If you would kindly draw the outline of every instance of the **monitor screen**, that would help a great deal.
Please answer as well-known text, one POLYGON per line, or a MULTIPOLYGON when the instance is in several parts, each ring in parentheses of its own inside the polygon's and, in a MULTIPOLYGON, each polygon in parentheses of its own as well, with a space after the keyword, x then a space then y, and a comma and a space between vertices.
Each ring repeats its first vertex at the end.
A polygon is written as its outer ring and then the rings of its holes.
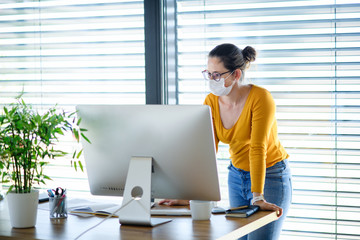
MULTIPOLYGON (((152 157, 151 178, 151 198, 161 198, 220 201, 220 194, 216 160, 216 154, 210 106, 204 105, 77 105, 78 116, 82 119, 80 127, 88 129, 86 133, 92 144, 82 141, 89 184, 91 193, 95 195, 123 196, 130 160, 134 157, 152 157)), ((141 172, 133 174, 136 178, 140 178, 141 172)))

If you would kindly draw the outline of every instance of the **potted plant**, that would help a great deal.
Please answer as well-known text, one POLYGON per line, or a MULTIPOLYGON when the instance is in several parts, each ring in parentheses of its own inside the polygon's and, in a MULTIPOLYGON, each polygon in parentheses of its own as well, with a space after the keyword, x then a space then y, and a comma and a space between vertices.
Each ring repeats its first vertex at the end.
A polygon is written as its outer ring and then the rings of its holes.
MULTIPOLYGON (((38 192, 34 187, 40 184, 45 184, 45 180, 52 178, 44 174, 44 168, 48 163, 49 159, 53 159, 64 156, 69 153, 54 148, 59 136, 68 131, 72 133, 78 143, 81 136, 88 141, 83 132, 87 130, 79 128, 80 120, 76 118, 76 112, 68 113, 54 106, 41 114, 30 105, 26 104, 20 95, 16 102, 8 106, 3 107, 3 112, 0 111, 0 164, 1 182, 10 184, 7 194, 9 209, 11 223, 13 227, 31 227, 35 226, 38 201, 38 192), (23 215, 28 212, 31 216, 26 217, 23 215), (21 206, 25 206, 25 210, 20 209, 21 206), (31 205, 34 209, 31 212, 31 205), (22 199, 26 203, 21 203, 22 199), (14 207, 15 211, 10 208, 14 207)), ((82 149, 77 154, 76 149, 72 156, 75 170, 79 167, 83 171, 83 167, 79 159, 82 149)))

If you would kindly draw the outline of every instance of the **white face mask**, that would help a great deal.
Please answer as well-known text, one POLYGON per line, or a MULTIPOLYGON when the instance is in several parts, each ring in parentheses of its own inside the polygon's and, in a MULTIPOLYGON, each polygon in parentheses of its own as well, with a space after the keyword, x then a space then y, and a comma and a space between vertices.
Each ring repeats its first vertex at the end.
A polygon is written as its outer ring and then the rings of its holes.
POLYGON ((217 82, 213 80, 210 80, 209 82, 209 86, 210 90, 214 95, 219 96, 225 96, 229 94, 233 87, 236 81, 233 81, 233 82, 230 86, 226 87, 224 86, 225 82, 225 80, 226 79, 222 78, 217 82))

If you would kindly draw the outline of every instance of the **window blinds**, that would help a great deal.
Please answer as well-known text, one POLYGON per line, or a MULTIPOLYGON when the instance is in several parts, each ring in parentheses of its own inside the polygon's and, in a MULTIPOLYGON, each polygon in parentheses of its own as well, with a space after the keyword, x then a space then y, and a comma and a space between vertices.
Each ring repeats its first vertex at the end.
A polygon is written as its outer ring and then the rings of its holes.
MULTIPOLYGON (((71 111, 75 110, 75 104, 145 104, 145 68, 144 45, 144 6, 143 1, 129 0, 91 0, 73 1, 51 0, 29 0, 25 1, 9 0, 2 0, 0 6, 0 106, 14 101, 14 97, 23 91, 26 103, 32 104, 36 107, 45 109, 56 104, 71 111)), ((76 173, 70 168, 69 159, 57 159, 46 169, 48 175, 54 179, 49 185, 66 187, 69 191, 76 190, 88 190, 88 186, 85 173, 76 173)), ((72 153, 73 141, 71 136, 65 136, 61 143, 61 149, 72 153)))
POLYGON ((0 5, 1 12, 0 21, 0 32, 2 36, 0 40, 1 95, 0 100, 1 104, 12 102, 14 97, 23 90, 25 93, 24 97, 31 103, 40 104, 51 104, 72 105, 84 103, 106 103, 111 104, 128 102, 145 103, 144 62, 144 40, 143 1, 90 0, 78 1, 16 1, 4 0, 0 5))
MULTIPOLYGON (((208 92, 201 74, 207 63, 206 55, 215 45, 230 41, 242 48, 248 45, 252 46, 259 52, 256 60, 245 76, 253 83, 266 88, 271 92, 277 105, 277 113, 279 136, 289 154, 293 177, 293 203, 284 227, 282 239, 360 239, 360 233, 360 60, 360 1, 344 0, 340 1, 330 0, 285 1, 257 0, 227 0, 223 1, 207 0, 195 1, 177 0, 176 10, 177 36, 177 44, 178 104, 201 104, 208 92)), ((222 188, 226 188, 226 171, 227 161, 220 161, 222 188)), ((228 159, 228 152, 223 145, 218 159, 228 159)), ((221 197, 226 198, 226 189, 221 197)))

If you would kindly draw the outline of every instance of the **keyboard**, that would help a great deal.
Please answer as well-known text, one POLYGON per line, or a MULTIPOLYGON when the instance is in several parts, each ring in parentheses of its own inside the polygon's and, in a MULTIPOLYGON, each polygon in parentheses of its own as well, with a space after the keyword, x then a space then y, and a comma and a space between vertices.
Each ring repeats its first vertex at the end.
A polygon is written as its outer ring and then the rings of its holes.
POLYGON ((167 209, 151 209, 151 215, 156 216, 190 216, 191 214, 190 210, 189 209, 185 209, 169 208, 167 209))

